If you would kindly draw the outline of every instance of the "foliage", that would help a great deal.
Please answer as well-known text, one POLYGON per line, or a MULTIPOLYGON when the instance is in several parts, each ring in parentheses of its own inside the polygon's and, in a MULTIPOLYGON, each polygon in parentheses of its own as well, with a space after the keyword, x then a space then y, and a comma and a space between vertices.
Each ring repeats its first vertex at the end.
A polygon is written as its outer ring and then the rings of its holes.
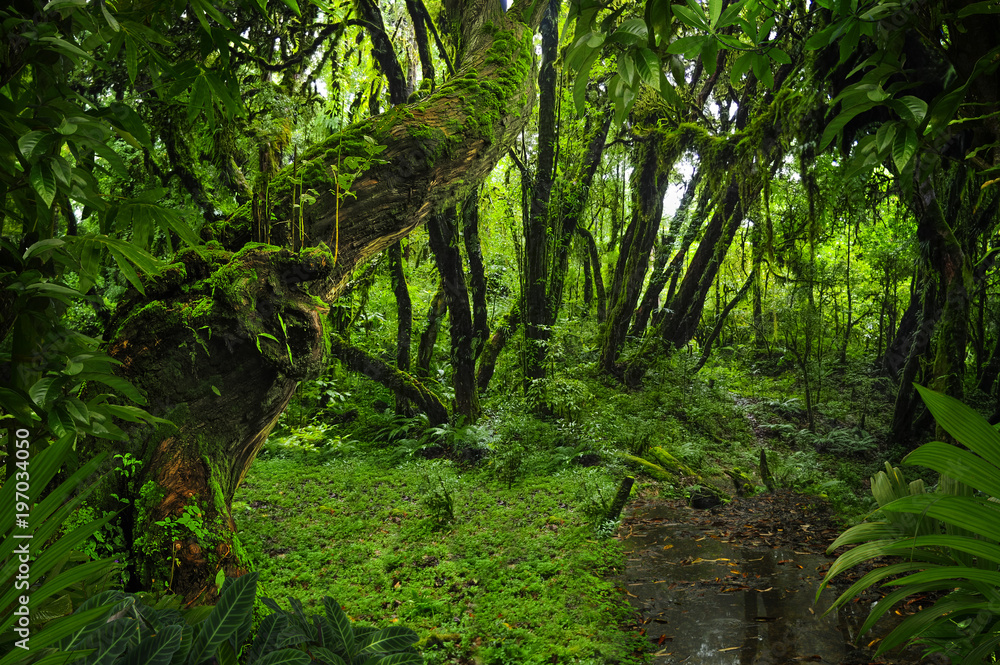
POLYGON ((942 651, 957 663, 982 663, 1000 644, 1000 532, 1000 509, 994 497, 1000 496, 1000 434, 976 412, 954 399, 918 386, 918 390, 940 426, 958 445, 937 441, 922 445, 907 456, 904 463, 925 466, 942 474, 935 492, 927 492, 922 481, 905 482, 901 473, 889 465, 872 479, 872 492, 879 503, 881 520, 869 520, 848 530, 830 546, 830 550, 846 544, 862 543, 836 559, 819 590, 837 575, 859 563, 879 556, 898 555, 904 560, 869 572, 840 596, 832 607, 842 606, 861 591, 879 582, 898 588, 875 606, 861 629, 862 634, 897 603, 914 594, 937 590, 945 593, 934 604, 907 618, 880 643, 878 654, 909 641, 916 641, 931 651, 942 651))
POLYGON ((355 665, 380 662, 404 665, 421 665, 424 661, 415 647, 417 636, 412 629, 401 626, 390 626, 382 629, 354 624, 338 603, 327 595, 321 600, 326 614, 307 617, 302 604, 298 599, 289 597, 291 611, 282 610, 275 601, 265 598, 262 602, 274 612, 262 620, 248 654, 248 663, 308 663, 316 660, 331 665, 355 665), (298 644, 301 650, 282 648, 286 644, 298 644), (282 654, 281 659, 269 658, 263 658, 269 654, 282 654))
MULTIPOLYGON (((112 559, 80 560, 77 551, 112 518, 108 515, 60 534, 72 512, 82 504, 93 485, 79 486, 101 466, 102 456, 91 460, 66 477, 43 496, 43 492, 63 465, 73 441, 72 435, 66 435, 31 457, 24 456, 18 466, 19 472, 0 487, 0 543, 0 579, 4 590, 0 598, 0 635, 4 635, 2 665, 8 665, 49 653, 58 653, 56 646, 66 636, 82 629, 108 610, 108 606, 86 600, 105 586, 116 563, 112 559)), ((17 450, 28 451, 28 440, 19 429, 17 450)))

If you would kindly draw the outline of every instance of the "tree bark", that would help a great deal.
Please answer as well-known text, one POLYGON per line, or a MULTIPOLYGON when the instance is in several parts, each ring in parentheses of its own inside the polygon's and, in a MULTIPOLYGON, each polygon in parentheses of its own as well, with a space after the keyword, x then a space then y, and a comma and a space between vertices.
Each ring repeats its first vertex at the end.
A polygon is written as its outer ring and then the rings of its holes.
MULTIPOLYGON (((250 201, 229 219, 206 227, 204 234, 230 249, 246 248, 234 255, 215 246, 205 251, 206 261, 184 255, 184 266, 175 266, 147 286, 146 296, 126 303, 109 335, 110 354, 123 363, 119 371, 149 396, 153 415, 170 415, 180 426, 175 432, 133 427, 128 441, 114 444, 115 452, 127 451, 144 461, 142 481, 118 493, 132 500, 138 511, 128 528, 139 579, 145 586, 170 578, 170 559, 178 560, 170 587, 187 598, 214 601, 214 576, 221 568, 229 576, 242 574, 247 568, 230 513, 231 498, 299 381, 319 374, 329 353, 330 341, 325 320, 327 303, 336 299, 355 268, 427 221, 428 217, 466 198, 488 174, 528 121, 534 96, 532 35, 545 6, 522 0, 504 14, 496 2, 461 3, 452 14, 463 37, 463 68, 428 97, 416 103, 396 106, 323 141, 300 156, 295 177, 287 169, 270 180, 269 200, 277 225, 270 241, 286 245, 293 212, 292 191, 316 190, 316 201, 303 209, 304 244, 316 247, 294 254, 273 246, 250 245, 253 218, 250 201), (169 522, 197 502, 210 536, 201 542, 192 536, 172 539, 156 522, 169 522), (357 169, 347 169, 346 157, 358 158, 357 169), (345 179, 332 177, 336 169, 350 181, 345 193, 345 179)), ((100 442, 87 442, 90 451, 109 446, 100 442)))
MULTIPOLYGON (((409 372, 412 330, 412 303, 404 269, 404 260, 401 242, 396 242, 389 251, 391 278, 392 286, 396 302, 397 317, 396 368, 402 372, 409 372)), ((408 410, 408 402, 406 396, 397 392, 396 399, 396 415, 404 415, 408 410)))
POLYGON ((420 379, 428 379, 433 354, 441 324, 441 320, 447 312, 447 305, 445 293, 444 282, 442 281, 428 308, 426 327, 420 337, 418 348, 418 354, 416 374, 420 379))
POLYGON ((342 362, 349 370, 360 373, 392 390, 397 396, 414 403, 428 416, 429 422, 433 425, 439 425, 448 422, 448 410, 439 398, 414 377, 393 367, 380 359, 353 346, 334 334, 331 338, 331 355, 342 362))
POLYGON ((609 316, 602 334, 599 366, 605 372, 614 373, 616 362, 648 269, 649 258, 661 221, 664 195, 669 184, 669 167, 663 168, 658 148, 658 134, 654 133, 648 138, 643 140, 636 146, 637 154, 633 164, 634 169, 632 219, 623 236, 613 284, 611 291, 609 316))
POLYGON ((454 208, 435 216, 427 223, 431 248, 441 277, 448 309, 450 329, 450 353, 452 373, 452 382, 455 394, 455 415, 464 417, 466 425, 474 423, 480 415, 480 409, 475 379, 476 372, 472 315, 462 259, 458 244, 457 214, 454 208))
POLYGON ((476 379, 478 389, 481 393, 486 391, 493 376, 498 357, 520 324, 522 316, 520 304, 516 302, 502 323, 497 327, 485 346, 482 354, 480 355, 476 379))
POLYGON ((473 355, 478 358, 490 335, 489 327, 485 270, 479 234, 479 195, 478 190, 462 205, 463 237, 469 269, 468 285, 472 300, 473 332, 473 355))

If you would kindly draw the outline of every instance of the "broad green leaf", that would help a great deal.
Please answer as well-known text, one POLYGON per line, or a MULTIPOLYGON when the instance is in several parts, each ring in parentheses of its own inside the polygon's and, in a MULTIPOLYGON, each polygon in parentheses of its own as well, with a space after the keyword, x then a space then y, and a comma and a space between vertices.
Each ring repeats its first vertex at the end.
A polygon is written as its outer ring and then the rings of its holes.
POLYGON ((219 600, 209 616, 205 619, 195 640, 189 660, 196 663, 200 663, 211 658, 220 644, 236 631, 244 621, 248 612, 252 614, 258 576, 258 572, 252 572, 237 578, 228 578, 219 600))
POLYGON ((720 29, 728 26, 736 21, 745 5, 747 4, 749 0, 739 0, 737 2, 730 4, 722 13, 716 24, 716 29, 720 29))
POLYGON ((138 404, 145 405, 146 400, 131 383, 120 377, 110 374, 95 372, 84 372, 77 375, 76 378, 83 381, 96 381, 104 384, 117 391, 132 401, 138 404))
MULTIPOLYGON (((730 74, 731 83, 735 88, 750 69, 753 62, 754 53, 749 51, 738 55, 732 64, 730 74)), ((736 53, 731 53, 730 57, 736 56, 736 53)))
POLYGON ((582 62, 576 78, 574 82, 573 93, 574 104, 578 115, 582 116, 585 112, 586 91, 590 80, 589 72, 600 53, 599 49, 594 49, 586 59, 582 62))
POLYGON ((710 75, 714 75, 718 65, 718 41, 713 37, 709 37, 704 43, 701 53, 701 58, 706 71, 710 75))
POLYGON ((880 126, 876 133, 876 142, 877 148, 880 154, 888 154, 891 148, 898 126, 896 122, 887 122, 880 126))
POLYGON ((914 96, 908 95, 895 100, 898 104, 897 109, 903 117, 908 119, 918 125, 922 123, 927 114, 928 106, 926 102, 914 96))
POLYGON ((671 8, 677 18, 687 26, 705 32, 710 32, 707 20, 702 10, 696 11, 689 7, 678 4, 672 4, 671 8))
POLYGON ((18 146, 23 156, 30 160, 34 157, 36 150, 39 152, 43 151, 51 138, 49 132, 35 131, 31 131, 18 139, 18 146), (47 140, 43 142, 43 138, 47 140))
POLYGON ((349 657, 353 656, 357 652, 353 627, 348 617, 338 603, 326 595, 323 600, 326 615, 334 629, 337 640, 349 657))
POLYGON ((111 113, 116 125, 130 134, 140 143, 142 147, 152 150, 152 144, 150 136, 146 127, 142 120, 138 115, 129 105, 117 102, 113 102, 110 107, 111 113))
POLYGON ((644 47, 637 49, 636 67, 640 80, 647 85, 658 91, 660 90, 660 61, 654 52, 644 47))
POLYGON ((634 86, 636 83, 636 69, 632 57, 631 52, 624 52, 618 58, 618 72, 622 79, 630 86, 634 86))
POLYGON ((768 49, 767 54, 771 59, 780 64, 791 64, 791 58, 786 52, 779 48, 774 48, 768 49))
POLYGON ((114 32, 119 32, 121 28, 117 20, 110 13, 107 8, 106 2, 102 1, 100 3, 101 10, 105 19, 114 32))
POLYGON ((620 27, 607 38, 607 42, 613 42, 636 46, 646 46, 648 43, 648 31, 645 21, 638 19, 631 19, 622 23, 620 27))
POLYGON ((710 27, 714 29, 718 22, 722 12, 723 0, 709 0, 709 19, 710 27))
POLYGON ((892 149, 892 157, 898 171, 902 173, 916 152, 918 144, 918 139, 914 130, 907 126, 904 131, 897 132, 892 149))
POLYGON ((33 188, 40 197, 47 207, 51 207, 57 192, 57 187, 54 173, 50 165, 48 159, 41 159, 32 166, 29 179, 33 188))
POLYGON ((133 647, 121 665, 170 665, 173 655, 180 649, 182 640, 182 628, 177 625, 168 625, 157 631, 154 636, 141 640, 137 646, 133 647))
POLYGON ((924 444, 906 456, 903 463, 928 467, 994 497, 1000 497, 1000 472, 980 457, 970 452, 946 443, 936 441, 924 444))
POLYGON ((380 657, 374 657, 364 661, 362 665, 423 665, 424 661, 421 655, 414 653, 397 653, 387 655, 380 657))
POLYGON ((126 58, 126 68, 130 83, 133 85, 138 74, 138 46, 133 38, 127 35, 125 40, 126 58))
POLYGON ((307 665, 313 661, 307 654, 297 649, 288 648, 274 651, 265 655, 257 660, 253 661, 253 665, 307 665))
POLYGON ((359 653, 370 653, 399 651, 417 642, 417 635, 412 629, 402 626, 391 626, 367 635, 360 646, 359 653))
POLYGON ((680 38, 672 42, 667 49, 668 53, 685 55, 688 59, 692 59, 698 55, 702 50, 704 42, 712 37, 698 36, 690 36, 680 38))
POLYGON ((995 467, 1000 468, 1000 434, 979 413, 954 398, 914 384, 937 423, 959 442, 987 461, 995 467))
POLYGON ((299 8, 298 4, 296 0, 282 0, 280 1, 293 11, 297 16, 301 16, 301 12, 299 8))
POLYGON ((846 124, 857 115, 870 109, 876 106, 874 102, 869 101, 852 106, 843 110, 828 124, 820 141, 820 150, 825 150, 828 145, 840 134, 846 124))

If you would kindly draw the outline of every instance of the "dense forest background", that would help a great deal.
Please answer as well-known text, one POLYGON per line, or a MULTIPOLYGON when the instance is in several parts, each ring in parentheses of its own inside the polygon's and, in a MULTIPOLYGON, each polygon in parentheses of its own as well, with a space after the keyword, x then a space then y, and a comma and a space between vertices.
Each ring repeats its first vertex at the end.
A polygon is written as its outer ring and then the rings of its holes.
POLYGON ((622 476, 644 471, 682 497, 765 491, 777 484, 822 494, 848 515, 872 508, 866 478, 932 438, 961 439, 924 405, 916 384, 953 397, 1000 422, 1000 288, 995 267, 1000 148, 997 3, 860 2, 501 0, 134 2, 18 0, 0 12, 0 178, 3 186, 0 348, 8 481, 28 471, 17 441, 30 441, 34 499, 51 496, 52 536, 96 518, 78 580, 118 557, 128 591, 171 591, 190 603, 216 603, 225 579, 249 578, 268 553, 240 541, 241 483, 262 483, 251 466, 258 455, 287 462, 365 465, 369 476, 411 459, 452 465, 421 467, 430 531, 453 521, 461 469, 483 469, 498 491, 572 467, 587 475, 576 505, 602 528, 622 476), (96 470, 97 485, 56 510, 96 470))

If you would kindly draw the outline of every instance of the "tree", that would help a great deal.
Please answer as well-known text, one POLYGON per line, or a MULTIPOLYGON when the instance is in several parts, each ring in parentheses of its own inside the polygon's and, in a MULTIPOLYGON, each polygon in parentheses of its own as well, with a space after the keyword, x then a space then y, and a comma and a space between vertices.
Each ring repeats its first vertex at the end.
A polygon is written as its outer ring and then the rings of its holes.
MULTIPOLYGON (((293 164, 272 176, 261 202, 248 201, 223 220, 206 219, 202 234, 209 244, 178 254, 176 262, 156 276, 151 269, 133 279, 136 291, 120 305, 109 328, 109 353, 121 364, 117 377, 130 379, 151 402, 150 412, 171 417, 177 429, 131 426, 125 443, 114 444, 117 452, 127 451, 144 461, 142 476, 130 487, 104 488, 135 501, 136 511, 125 524, 140 581, 146 585, 173 578, 172 588, 190 598, 213 596, 208 582, 219 571, 238 576, 246 570, 229 511, 231 497, 299 380, 316 375, 329 357, 331 342, 325 320, 327 305, 340 294, 353 268, 471 193, 520 131, 533 99, 531 37, 542 10, 522 1, 505 14, 497 2, 444 2, 464 66, 422 100, 395 107, 356 124, 297 155, 293 164), (200 507, 208 539, 172 537, 170 526, 192 504, 200 507), (250 242, 261 228, 267 229, 271 245, 250 242), (298 252, 284 248, 299 242, 306 246, 298 252)), ((59 161, 42 161, 30 191, 50 202, 49 193, 59 161)), ((143 125, 124 109, 116 123, 121 132, 141 136, 143 125)), ((232 23, 211 5, 197 3, 195 12, 207 22, 232 23)), ((42 44, 74 53, 72 44, 42 39, 42 44)), ((172 232, 188 234, 175 219, 163 218, 172 232)), ((107 446, 98 441, 88 441, 87 454, 107 446)), ((43 147, 21 146, 28 160, 43 147)), ((209 69, 204 72, 205 85, 217 94, 209 69)), ((5 70, 3 83, 13 80, 17 71, 5 70)), ((122 248, 126 258, 139 255, 122 248)), ((191 104, 198 100, 196 82, 191 104)))

